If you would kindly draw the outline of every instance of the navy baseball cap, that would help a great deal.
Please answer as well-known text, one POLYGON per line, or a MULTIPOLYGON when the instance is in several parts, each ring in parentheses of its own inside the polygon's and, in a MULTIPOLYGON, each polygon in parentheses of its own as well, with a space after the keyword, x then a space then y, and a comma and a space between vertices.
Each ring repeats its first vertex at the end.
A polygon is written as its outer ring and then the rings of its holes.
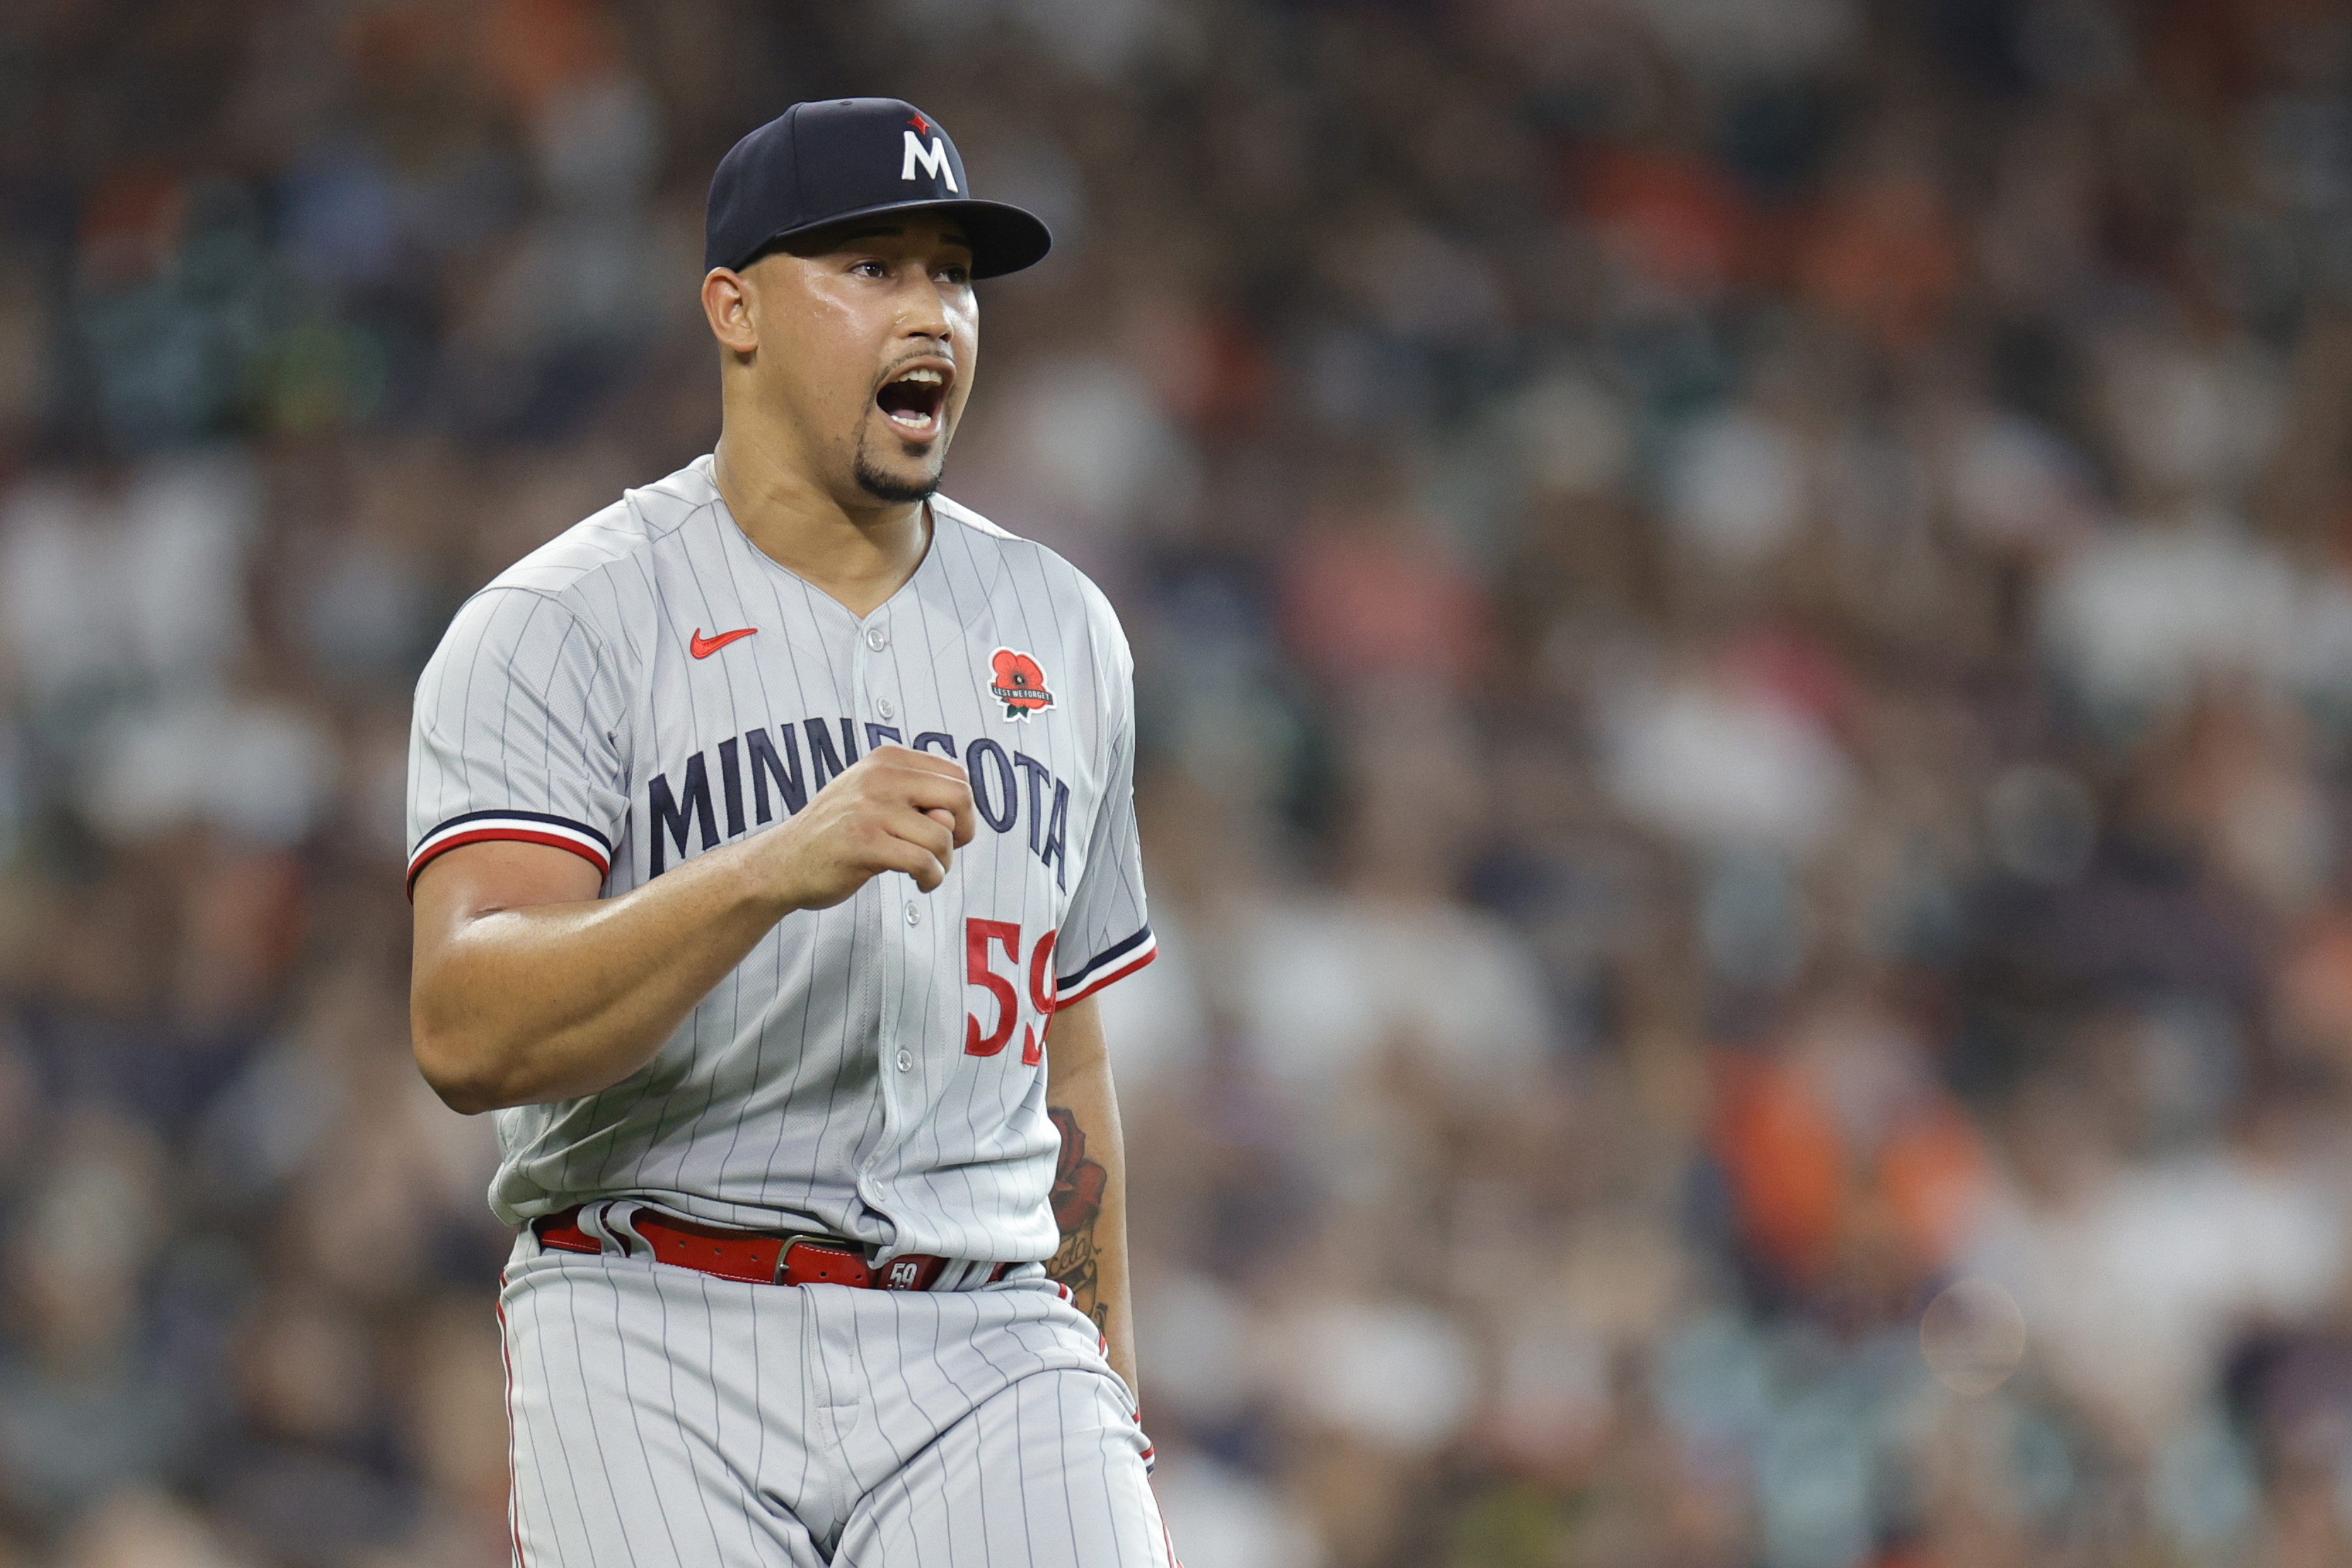
POLYGON ((865 98, 797 103, 739 141, 719 163, 710 188, 706 218, 706 269, 741 268, 778 240, 852 218, 914 209, 953 215, 971 244, 974 279, 998 277, 1033 266, 1050 249, 1051 233, 1039 218, 1016 205, 972 198, 962 159, 942 127, 914 106, 896 99, 865 98))

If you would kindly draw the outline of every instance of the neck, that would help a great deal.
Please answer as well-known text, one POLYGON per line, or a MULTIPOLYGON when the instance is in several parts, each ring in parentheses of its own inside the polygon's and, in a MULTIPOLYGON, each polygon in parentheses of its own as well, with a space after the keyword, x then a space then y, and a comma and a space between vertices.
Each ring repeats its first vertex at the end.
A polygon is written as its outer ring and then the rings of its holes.
POLYGON ((888 599, 914 574, 928 547, 929 531, 923 502, 847 502, 811 479, 807 468, 786 445, 730 423, 715 448, 714 479, 738 525, 761 552, 862 617, 888 599))

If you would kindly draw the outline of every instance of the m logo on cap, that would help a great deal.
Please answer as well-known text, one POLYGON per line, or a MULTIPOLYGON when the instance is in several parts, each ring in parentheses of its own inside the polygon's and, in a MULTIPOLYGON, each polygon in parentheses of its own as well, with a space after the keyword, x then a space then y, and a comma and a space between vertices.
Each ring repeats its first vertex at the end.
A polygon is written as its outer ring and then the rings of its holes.
POLYGON ((943 138, 934 135, 927 149, 912 129, 903 132, 905 151, 901 177, 903 181, 916 181, 918 164, 934 179, 943 181, 949 192, 961 194, 948 163, 947 152, 943 138))

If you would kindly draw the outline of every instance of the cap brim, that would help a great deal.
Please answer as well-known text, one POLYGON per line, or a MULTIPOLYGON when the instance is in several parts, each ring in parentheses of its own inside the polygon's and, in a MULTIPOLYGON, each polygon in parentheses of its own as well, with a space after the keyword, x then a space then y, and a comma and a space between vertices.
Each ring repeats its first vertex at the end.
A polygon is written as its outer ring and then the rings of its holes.
POLYGON ((972 277, 975 280, 999 277, 1030 268, 1045 257, 1052 246, 1052 235, 1044 222, 1026 210, 1006 204, 977 199, 924 200, 884 204, 828 215, 820 221, 779 230, 729 266, 738 268, 782 241, 876 216, 919 211, 950 215, 961 224, 973 254, 972 277))

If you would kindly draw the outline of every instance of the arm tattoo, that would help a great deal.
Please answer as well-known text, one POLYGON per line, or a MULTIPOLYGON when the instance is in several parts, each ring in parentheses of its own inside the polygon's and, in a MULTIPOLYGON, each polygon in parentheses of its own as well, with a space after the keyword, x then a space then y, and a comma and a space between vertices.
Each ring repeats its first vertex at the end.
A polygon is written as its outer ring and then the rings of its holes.
POLYGON ((1069 1109, 1051 1108, 1048 1114, 1063 1141, 1050 1201, 1062 1239, 1060 1248, 1047 1266, 1049 1275, 1070 1290, 1076 1308, 1101 1326, 1107 1321, 1108 1305, 1099 1300, 1099 1251, 1095 1234, 1107 1185, 1108 1172, 1101 1163, 1086 1157, 1086 1136, 1069 1109))

